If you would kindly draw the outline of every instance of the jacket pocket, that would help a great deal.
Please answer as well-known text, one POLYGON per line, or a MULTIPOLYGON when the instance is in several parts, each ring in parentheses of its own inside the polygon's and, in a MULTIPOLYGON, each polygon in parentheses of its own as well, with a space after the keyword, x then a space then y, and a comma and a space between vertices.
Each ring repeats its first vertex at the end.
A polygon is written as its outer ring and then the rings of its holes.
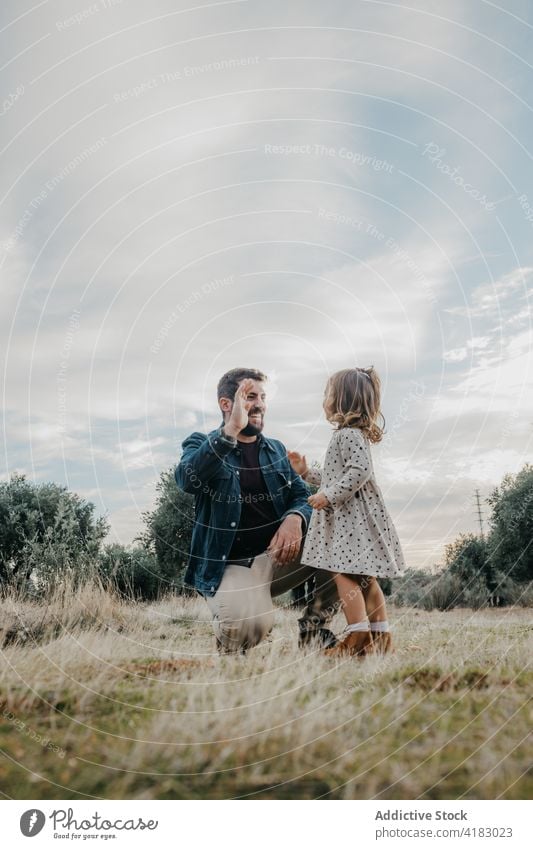
POLYGON ((275 469, 275 473, 278 483, 278 489, 290 488, 292 484, 289 473, 279 469, 275 469))

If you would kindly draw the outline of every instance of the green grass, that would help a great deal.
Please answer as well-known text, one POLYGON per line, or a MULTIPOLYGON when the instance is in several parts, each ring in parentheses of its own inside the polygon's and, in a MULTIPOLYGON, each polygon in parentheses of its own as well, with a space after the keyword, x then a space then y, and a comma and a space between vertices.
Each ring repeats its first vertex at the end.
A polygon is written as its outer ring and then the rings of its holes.
MULTIPOLYGON (((311 650, 296 649, 296 612, 280 609, 271 639, 244 656, 217 656, 204 602, 179 599, 146 605, 126 604, 91 586, 41 607, 11 598, 2 599, 3 645, 0 685, 0 788, 9 798, 179 798, 385 799, 530 798, 533 791, 533 776, 528 759, 527 736, 532 725, 530 664, 533 630, 530 611, 522 608, 479 611, 425 612, 399 608, 390 611, 397 651, 388 657, 334 661, 311 650)), ((333 625, 338 631, 343 625, 340 616, 333 625)))

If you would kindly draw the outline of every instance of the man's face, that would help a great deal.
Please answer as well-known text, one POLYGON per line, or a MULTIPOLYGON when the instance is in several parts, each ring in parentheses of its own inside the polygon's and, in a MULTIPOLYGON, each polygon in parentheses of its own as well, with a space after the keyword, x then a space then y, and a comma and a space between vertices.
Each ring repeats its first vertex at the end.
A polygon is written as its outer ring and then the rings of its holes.
MULTIPOLYGON (((254 381, 247 395, 247 401, 252 403, 248 412, 248 425, 239 432, 244 436, 254 436, 262 432, 264 425, 264 415, 267 409, 265 387, 264 383, 260 381, 254 381)), ((227 421, 233 408, 233 400, 229 404, 228 411, 224 411, 224 420, 227 421)))

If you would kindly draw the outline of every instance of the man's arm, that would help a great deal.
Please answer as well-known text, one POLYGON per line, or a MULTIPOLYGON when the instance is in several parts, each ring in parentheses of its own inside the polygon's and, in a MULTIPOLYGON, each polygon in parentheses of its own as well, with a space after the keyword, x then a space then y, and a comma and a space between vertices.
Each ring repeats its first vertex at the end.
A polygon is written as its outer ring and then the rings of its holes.
POLYGON ((289 479, 291 484, 288 488, 290 492, 287 507, 281 518, 281 525, 269 544, 268 548, 277 564, 282 565, 296 559, 300 550, 302 539, 306 532, 311 515, 312 509, 307 501, 310 491, 307 485, 300 476, 295 473, 291 466, 289 479))
POLYGON ((219 471, 227 454, 237 446, 237 434, 246 426, 248 419, 248 412, 253 402, 247 400, 248 393, 253 386, 253 379, 244 379, 239 384, 234 398, 231 412, 227 422, 212 435, 208 438, 203 434, 196 432, 185 440, 182 447, 183 451, 181 460, 175 471, 176 483, 185 491, 192 494, 198 491, 198 482, 203 483, 207 482, 219 471))
POLYGON ((182 455, 180 461, 175 470, 176 483, 181 489, 190 494, 195 494, 198 490, 198 482, 205 483, 219 473, 227 455, 236 446, 236 440, 231 440, 225 437, 220 427, 216 432, 209 437, 199 432, 195 432, 185 439, 182 445, 182 455))

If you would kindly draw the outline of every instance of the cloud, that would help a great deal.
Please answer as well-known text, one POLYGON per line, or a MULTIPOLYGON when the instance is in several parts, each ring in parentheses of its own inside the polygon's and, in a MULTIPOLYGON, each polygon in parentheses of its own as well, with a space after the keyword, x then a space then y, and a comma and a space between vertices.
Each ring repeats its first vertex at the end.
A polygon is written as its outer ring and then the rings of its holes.
POLYGON ((42 479, 57 477, 98 498, 123 541, 139 527, 139 514, 150 503, 159 471, 177 461, 182 439, 193 430, 210 430, 220 422, 215 389, 220 374, 239 363, 259 367, 269 374, 268 432, 319 460, 332 432, 321 411, 322 392, 329 373, 350 364, 375 365, 381 375, 390 441, 375 450, 382 480, 401 526, 412 563, 430 564, 447 539, 471 520, 456 513, 475 483, 486 488, 527 457, 531 422, 530 225, 515 197, 519 191, 533 198, 527 144, 531 122, 524 106, 531 88, 520 21, 510 10, 452 2, 398 3, 232 2, 181 9, 120 2, 72 22, 72 3, 41 4, 9 27, 3 91, 24 90, 6 111, 0 219, 3 310, 0 314, 0 342, 3 358, 4 475, 22 468, 42 479), (465 190, 464 182, 498 203, 491 212, 465 190), (439 146, 441 166, 423 153, 429 142, 439 146), (415 398, 413 380, 425 387, 415 398), (455 167, 463 183, 449 177, 455 167))

